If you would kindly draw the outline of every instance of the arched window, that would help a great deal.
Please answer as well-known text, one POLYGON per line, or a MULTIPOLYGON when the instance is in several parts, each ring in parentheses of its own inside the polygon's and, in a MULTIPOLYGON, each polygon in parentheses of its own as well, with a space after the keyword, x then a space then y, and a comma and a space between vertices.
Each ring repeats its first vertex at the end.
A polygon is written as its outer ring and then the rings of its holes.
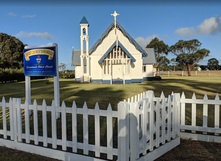
POLYGON ((87 29, 83 28, 83 35, 86 35, 86 30, 87 29))
POLYGON ((84 69, 84 74, 88 73, 87 72, 87 62, 86 58, 83 59, 84 69))

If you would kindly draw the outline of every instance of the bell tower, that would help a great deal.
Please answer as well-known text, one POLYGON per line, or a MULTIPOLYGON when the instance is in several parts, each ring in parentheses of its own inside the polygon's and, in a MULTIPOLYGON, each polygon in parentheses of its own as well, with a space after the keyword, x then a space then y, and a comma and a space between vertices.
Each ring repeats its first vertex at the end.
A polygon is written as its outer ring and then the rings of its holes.
POLYGON ((81 78, 81 82, 90 82, 90 78, 89 61, 89 41, 88 30, 89 24, 87 20, 84 15, 80 23, 81 34, 80 38, 81 44, 81 71, 82 75, 81 78))

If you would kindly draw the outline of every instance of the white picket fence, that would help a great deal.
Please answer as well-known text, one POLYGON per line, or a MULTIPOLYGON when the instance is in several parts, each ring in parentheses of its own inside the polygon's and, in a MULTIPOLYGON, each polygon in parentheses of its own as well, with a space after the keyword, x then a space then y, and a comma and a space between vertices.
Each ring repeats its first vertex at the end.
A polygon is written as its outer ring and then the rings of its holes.
POLYGON ((130 153, 131 153, 130 158, 132 160, 136 160, 140 161, 145 160, 154 160, 176 146, 180 144, 179 131, 180 133, 179 125, 178 123, 180 119, 180 114, 179 100, 180 94, 176 93, 171 96, 169 95, 167 99, 162 92, 161 97, 155 97, 153 91, 148 91, 138 95, 134 98, 128 99, 128 102, 120 102, 120 104, 124 104, 129 105, 130 109, 130 153), (141 153, 144 157, 139 157, 141 153), (150 153, 146 152, 150 151, 150 153))
POLYGON ((185 96, 183 92, 180 100, 181 108, 181 123, 180 127, 181 131, 180 136, 183 138, 189 138, 189 139, 205 141, 212 142, 217 142, 221 143, 221 139, 220 116, 220 109, 221 101, 217 93, 216 96, 214 100, 209 100, 207 96, 207 94, 205 94, 203 99, 196 99, 195 92, 193 95, 191 99, 189 99, 185 98, 185 96), (199 114, 197 114, 197 105, 201 105, 203 110, 203 119, 202 126, 196 125, 196 120, 198 116, 199 118, 199 114), (191 104, 191 125, 187 125, 185 124, 186 114, 186 104, 191 104), (214 110, 214 113, 210 113, 210 117, 211 116, 213 115, 214 119, 214 127, 208 127, 208 116, 209 118, 208 112, 212 110, 214 110), (184 131, 188 130, 192 133, 188 133, 184 131), (210 105, 210 107, 207 106, 210 105))
POLYGON ((181 97, 179 93, 173 93, 166 98, 162 92, 161 97, 155 97, 153 91, 147 91, 136 96, 118 103, 118 111, 113 111, 110 103, 107 110, 100 110, 97 102, 94 109, 89 109, 85 101, 83 108, 77 108, 74 101, 72 107, 67 107, 63 101, 61 107, 55 105, 53 100, 51 106, 47 106, 44 99, 42 105, 38 105, 36 100, 31 104, 21 104, 21 99, 11 98, 7 104, 4 97, 0 103, 2 115, 2 129, 0 129, 0 146, 4 146, 57 159, 66 160, 70 160, 99 161, 102 153, 106 154, 108 160, 126 161, 130 160, 135 161, 153 160, 159 157, 176 146, 180 144, 180 137, 188 137, 198 140, 202 140, 220 142, 221 129, 219 127, 220 112, 219 110, 221 103, 218 96, 213 100, 209 100, 205 94, 204 99, 195 99, 195 93, 191 99, 186 99, 183 93, 181 97), (203 104, 203 127, 196 126, 196 104, 203 104), (100 117, 104 117, 107 119, 104 123, 106 127, 106 146, 101 146, 100 139, 101 134, 100 117), (214 114, 215 127, 207 127, 208 109, 208 105, 214 105, 215 110, 214 114), (82 123, 83 131, 83 142, 78 142, 77 115, 82 115, 83 119, 82 123), (94 116, 94 144, 89 144, 89 116, 94 116), (185 125, 186 109, 186 104, 191 104, 192 115, 191 118, 192 120, 191 125, 185 125), (57 126, 56 113, 61 113, 61 139, 57 139, 57 126), (116 131, 117 145, 113 140, 113 118, 117 119, 117 133, 116 131), (30 132, 29 110, 33 110, 33 136, 30 132), (51 121, 51 137, 48 137, 48 121, 51 121), (72 130, 71 139, 67 140, 67 130, 72 130), (71 126, 67 126, 67 113, 72 122, 71 126), (42 125, 39 125, 39 115, 42 115, 42 125), (42 136, 39 136, 39 127, 42 127, 42 136), (83 156, 78 153, 79 149, 83 149, 83 156), (90 157, 89 152, 94 152, 95 157, 90 157), (72 148, 72 152, 67 152, 67 148, 72 148), (191 134, 184 130, 192 130, 191 134), (198 134, 198 131, 205 132, 202 134, 198 134), (61 150, 57 150, 58 146, 61 146, 61 150), (213 133, 215 135, 207 135, 213 133), (30 143, 33 141, 34 145, 30 143), (51 144, 52 148, 49 148, 51 144))
POLYGON ((2 113, 3 129, 0 130, 0 134, 2 134, 4 139, 10 136, 10 140, 13 140, 15 145, 11 145, 11 141, 7 140, 2 140, 1 138, 0 144, 9 147, 18 149, 42 155, 49 157, 63 160, 67 160, 67 154, 70 159, 72 158, 75 160, 92 160, 87 157, 75 154, 73 154, 77 153, 77 149, 83 149, 83 154, 88 155, 90 151, 94 151, 96 157, 100 157, 100 153, 107 153, 107 159, 113 159, 113 155, 117 155, 119 160, 126 160, 123 158, 125 152, 129 150, 123 145, 126 144, 125 135, 125 131, 124 127, 126 123, 125 114, 125 108, 121 108, 117 111, 112 111, 110 104, 107 110, 100 110, 98 104, 96 104, 95 109, 88 109, 85 101, 83 108, 77 108, 74 101, 72 107, 66 107, 64 101, 61 107, 56 107, 53 101, 51 106, 47 106, 45 100, 43 101, 42 105, 38 105, 35 99, 33 105, 21 104, 20 99, 11 99, 10 97, 9 103, 6 103, 4 96, 1 103, 0 101, 0 105, 2 108, 2 113), (107 147, 100 146, 100 116, 103 116, 107 118, 107 147), (88 115, 93 115, 95 118, 95 145, 88 144, 88 115), (83 115, 83 143, 77 142, 77 114, 83 115), (118 149, 113 148, 113 133, 112 122, 113 118, 118 118, 119 123, 118 124, 118 149), (41 147, 32 146, 31 149, 29 144, 32 139, 35 145, 39 145, 39 142, 42 142, 44 147, 48 147, 48 143, 52 145, 52 148, 56 149, 58 145, 62 146, 62 150, 66 152, 67 147, 71 147, 73 153, 67 153, 52 150, 41 147), (72 140, 67 140, 67 135, 66 114, 72 114, 72 140), (61 112, 62 135, 62 139, 57 139, 56 113, 61 112), (38 136, 38 113, 40 110, 42 113, 42 120, 43 136, 38 136), (34 135, 30 134, 29 110, 33 110, 34 130, 34 135), (47 120, 48 122, 47 114, 49 111, 51 114, 51 125, 52 137, 48 137, 47 130, 47 120), (10 126, 10 130, 7 129, 7 119, 6 112, 9 107, 10 126), (25 133, 22 133, 22 116, 25 121, 25 133), (24 110, 25 115, 23 116, 21 115, 21 110, 24 110), (21 142, 25 140, 25 144, 21 142))

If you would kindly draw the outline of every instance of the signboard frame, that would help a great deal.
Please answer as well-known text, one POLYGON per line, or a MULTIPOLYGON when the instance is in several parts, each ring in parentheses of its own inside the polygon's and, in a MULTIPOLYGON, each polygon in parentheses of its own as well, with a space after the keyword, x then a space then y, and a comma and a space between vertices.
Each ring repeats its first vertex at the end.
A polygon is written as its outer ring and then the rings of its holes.
POLYGON ((29 48, 25 48, 23 52, 24 56, 24 72, 25 76, 56 76, 56 58, 57 60, 56 54, 56 50, 55 46, 49 46, 45 47, 41 47, 29 48))
MULTIPOLYGON (((59 78, 58 61, 58 45, 55 43, 53 43, 52 46, 46 46, 49 47, 53 47, 54 49, 55 61, 55 65, 56 75, 52 77, 54 77, 54 98, 55 106, 61 107, 60 106, 60 97, 59 82, 59 78)), ((30 77, 32 76, 26 76, 25 74, 25 90, 26 102, 29 104, 31 104, 31 81, 30 77)), ((60 113, 56 113, 56 118, 60 118, 60 113)), ((24 52, 25 51, 27 50, 25 49, 33 49, 28 47, 30 46, 25 46, 24 52)), ((42 49, 42 47, 35 47, 37 48, 33 48, 36 49, 42 49)), ((31 114, 31 112, 29 109, 29 114, 31 114)))

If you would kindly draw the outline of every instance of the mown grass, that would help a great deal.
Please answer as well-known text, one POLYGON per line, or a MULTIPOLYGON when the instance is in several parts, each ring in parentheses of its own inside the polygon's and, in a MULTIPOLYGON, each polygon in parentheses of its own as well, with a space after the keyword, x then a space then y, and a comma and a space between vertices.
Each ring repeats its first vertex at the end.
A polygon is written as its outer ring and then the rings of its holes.
MULTIPOLYGON (((175 93, 185 93, 186 98, 191 98, 194 91, 197 98, 203 98, 205 93, 207 93, 209 99, 214 99, 216 94, 217 93, 221 94, 221 88, 220 84, 221 80, 221 77, 195 77, 197 76, 188 77, 184 76, 184 77, 177 76, 171 77, 163 76, 163 79, 160 81, 146 81, 143 83, 137 83, 122 85, 114 85, 95 83, 83 83, 75 82, 74 79, 60 79, 60 102, 65 101, 66 107, 71 107, 74 100, 76 103, 78 108, 82 108, 85 101, 87 102, 88 108, 94 108, 96 102, 98 102, 100 109, 107 109, 109 103, 111 104, 113 110, 117 110, 117 104, 125 99, 129 98, 135 95, 148 90, 153 90, 155 94, 158 98, 163 90, 166 97, 173 91, 175 93)), ((47 105, 50 105, 53 99, 54 95, 53 79, 49 79, 49 83, 46 83, 46 80, 32 80, 31 85, 31 92, 32 102, 36 99, 38 104, 41 105, 44 98, 46 101, 47 105)), ((25 101, 25 82, 19 82, 15 83, 0 84, 0 99, 5 96, 7 103, 10 97, 15 98, 21 98, 22 103, 26 102, 25 101)), ((106 146, 106 118, 101 116, 101 142, 103 146, 106 146)), ((89 143, 94 144, 94 117, 90 115, 89 120, 89 143)), ((78 141, 83 142, 82 115, 78 115, 78 141)), ((214 124, 214 108, 209 106, 209 110, 208 125, 212 127, 214 124)), ((197 109, 197 125, 202 125, 202 106, 198 104, 197 109)), ((186 110, 186 124, 191 124, 191 106, 188 106, 186 110)), ((42 122, 41 113, 40 111, 38 116, 39 126, 39 135, 42 136, 42 122)), ((61 121, 59 118, 57 121, 58 133, 58 138, 61 138, 61 121)), ((51 137, 51 130, 50 113, 48 113, 48 136, 51 137)), ((71 116, 67 115, 67 128, 71 127, 71 116)), ((30 117, 31 134, 33 134, 33 116, 30 117)), ((117 127, 116 120, 114 120, 114 133, 117 134, 117 127)), ((67 131, 68 136, 68 140, 71 140, 71 130, 67 131)), ((2 123, 1 119, 2 114, 0 112, 0 128, 2 128, 2 123)), ((117 139, 115 136, 114 141, 115 148, 117 144, 117 139)), ((24 116, 23 119, 23 133, 25 128, 24 121, 24 116)), ((8 128, 9 130, 9 123, 8 128)))

